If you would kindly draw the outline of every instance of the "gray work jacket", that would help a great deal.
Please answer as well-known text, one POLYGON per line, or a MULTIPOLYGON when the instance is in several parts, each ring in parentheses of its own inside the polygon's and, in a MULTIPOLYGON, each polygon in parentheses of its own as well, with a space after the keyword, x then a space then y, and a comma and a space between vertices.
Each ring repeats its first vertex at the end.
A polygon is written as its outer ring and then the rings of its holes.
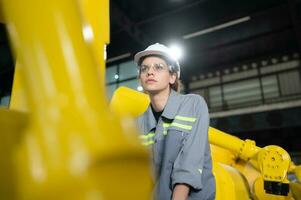
POLYGON ((205 101, 201 96, 192 94, 182 95, 172 90, 162 114, 157 123, 150 106, 146 112, 138 118, 138 123, 139 127, 142 132, 143 144, 149 146, 151 150, 151 156, 153 163, 155 178, 155 185, 154 196, 156 200, 168 200, 172 198, 172 192, 175 185, 182 183, 190 185, 189 200, 213 200, 215 197, 215 180, 212 171, 212 164, 209 144, 208 141, 208 134, 209 118, 208 109, 205 101))

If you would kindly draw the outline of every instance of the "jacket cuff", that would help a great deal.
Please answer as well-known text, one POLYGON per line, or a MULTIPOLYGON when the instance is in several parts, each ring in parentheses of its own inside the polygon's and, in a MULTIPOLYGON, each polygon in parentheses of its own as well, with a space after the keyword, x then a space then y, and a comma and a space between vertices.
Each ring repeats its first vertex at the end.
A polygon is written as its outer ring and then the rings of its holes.
POLYGON ((181 171, 183 172, 179 172, 173 173, 172 178, 172 189, 174 188, 176 184, 186 184, 192 187, 193 189, 198 190, 202 189, 202 185, 201 174, 193 174, 189 172, 181 171))

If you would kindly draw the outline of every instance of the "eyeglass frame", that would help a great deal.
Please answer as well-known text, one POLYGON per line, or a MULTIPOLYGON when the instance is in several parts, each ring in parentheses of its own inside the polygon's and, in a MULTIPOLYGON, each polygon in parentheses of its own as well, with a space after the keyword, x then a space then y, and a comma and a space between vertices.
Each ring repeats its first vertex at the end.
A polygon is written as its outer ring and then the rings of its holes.
POLYGON ((145 74, 149 72, 150 68, 152 68, 155 72, 159 72, 159 73, 164 71, 165 70, 170 71, 170 67, 167 65, 163 63, 151 63, 150 65, 142 64, 139 66, 138 67, 139 74, 145 74), (143 68, 142 70, 142 67, 146 67, 145 71, 143 68))

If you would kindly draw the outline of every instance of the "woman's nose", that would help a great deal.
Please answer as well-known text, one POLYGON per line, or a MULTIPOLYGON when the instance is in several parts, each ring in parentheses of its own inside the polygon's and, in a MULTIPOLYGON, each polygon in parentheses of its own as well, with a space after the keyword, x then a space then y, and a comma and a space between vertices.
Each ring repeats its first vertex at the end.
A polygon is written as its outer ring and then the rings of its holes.
POLYGON ((153 74, 152 75, 154 74, 154 69, 151 65, 151 68, 150 66, 147 72, 148 76, 149 75, 153 74))

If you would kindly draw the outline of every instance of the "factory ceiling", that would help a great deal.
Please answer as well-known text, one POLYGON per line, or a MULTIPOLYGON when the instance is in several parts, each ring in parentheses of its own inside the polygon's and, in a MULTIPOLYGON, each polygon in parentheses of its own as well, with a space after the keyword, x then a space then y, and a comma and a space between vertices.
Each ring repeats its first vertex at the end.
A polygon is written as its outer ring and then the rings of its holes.
MULTIPOLYGON (((151 0, 110 0, 110 29, 111 41, 107 48, 108 54, 108 66, 127 60, 131 60, 136 52, 143 49, 150 44, 158 42, 168 45, 175 43, 182 46, 184 54, 181 62, 184 81, 189 81, 192 75, 222 70, 227 67, 275 55, 279 55, 287 53, 298 52, 301 42, 300 29, 301 23, 300 9, 301 0, 254 0, 250 1, 232 0, 151 0)), ((5 27, 2 23, 0 27, 0 91, 2 95, 10 92, 14 68, 13 60, 9 50, 7 38, 5 34, 5 27)))

